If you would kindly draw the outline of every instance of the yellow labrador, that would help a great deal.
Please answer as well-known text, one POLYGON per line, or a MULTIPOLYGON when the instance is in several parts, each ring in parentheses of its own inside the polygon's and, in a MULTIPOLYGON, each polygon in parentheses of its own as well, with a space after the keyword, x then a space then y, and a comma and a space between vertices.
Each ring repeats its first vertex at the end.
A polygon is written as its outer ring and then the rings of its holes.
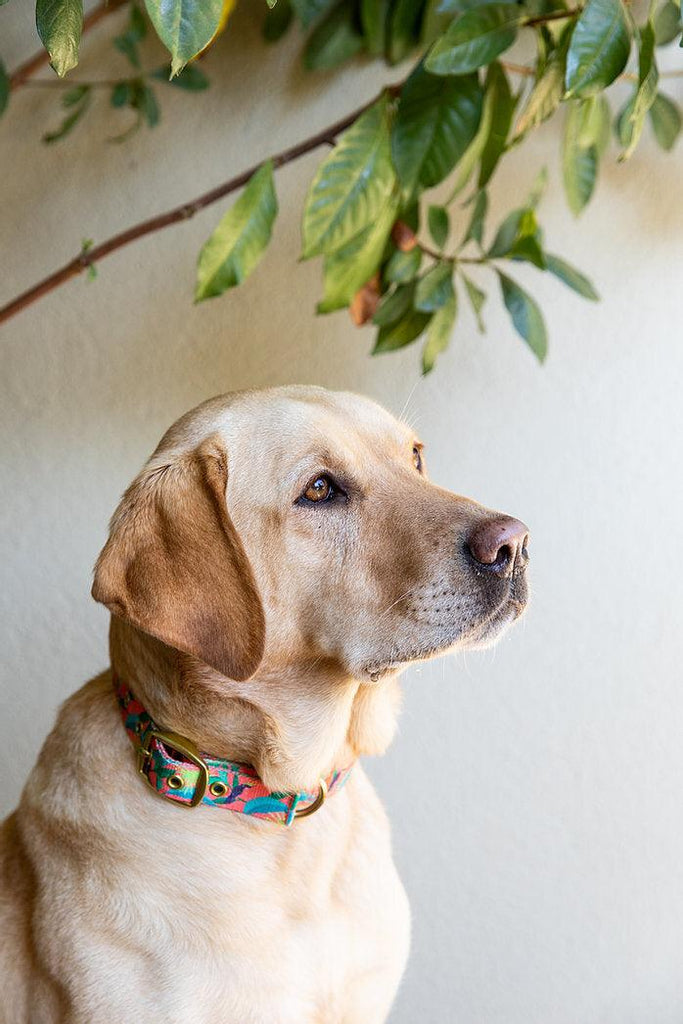
POLYGON ((386 1019, 404 967, 409 945, 409 909, 391 858, 388 820, 357 758, 383 752, 392 739, 400 699, 396 676, 407 663, 445 652, 489 644, 522 612, 526 602, 527 527, 435 486, 426 477, 421 444, 411 429, 365 398, 311 387, 288 387, 213 398, 176 422, 122 499, 95 571, 93 595, 111 610, 111 671, 91 681, 65 703, 0 842, 0 1019, 6 1024, 139 1024, 378 1024, 386 1019))

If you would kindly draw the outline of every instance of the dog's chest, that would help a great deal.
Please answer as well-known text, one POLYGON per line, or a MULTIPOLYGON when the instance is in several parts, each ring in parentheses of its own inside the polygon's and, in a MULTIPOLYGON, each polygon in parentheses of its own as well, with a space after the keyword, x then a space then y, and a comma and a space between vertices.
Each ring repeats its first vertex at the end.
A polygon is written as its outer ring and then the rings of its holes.
POLYGON ((295 823, 291 832, 264 830, 242 820, 230 821, 229 833, 204 829, 160 845, 152 870, 137 878, 134 914, 154 933, 153 967, 143 989, 149 996, 149 1013, 163 1006, 166 1020, 220 1021, 224 1024, 350 1024, 356 1020, 353 1005, 358 1002, 363 1024, 383 1020, 406 961, 408 938, 408 904, 391 859, 385 817, 367 781, 359 779, 334 808, 332 800, 320 817, 295 823), (363 799, 363 812, 348 805, 352 794, 363 799))

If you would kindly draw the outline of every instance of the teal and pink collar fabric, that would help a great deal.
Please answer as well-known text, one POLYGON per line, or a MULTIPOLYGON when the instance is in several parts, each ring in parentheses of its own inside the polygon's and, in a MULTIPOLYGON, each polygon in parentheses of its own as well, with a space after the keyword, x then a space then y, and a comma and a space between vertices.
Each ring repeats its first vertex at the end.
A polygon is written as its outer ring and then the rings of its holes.
POLYGON ((332 773, 324 779, 320 779, 317 792, 288 793, 271 791, 265 786, 251 766, 243 764, 205 756, 187 739, 159 728, 125 682, 115 676, 114 683, 124 726, 137 754, 138 769, 154 791, 171 801, 190 807, 201 804, 230 809, 253 817, 268 820, 289 826, 298 818, 308 816, 320 808, 328 795, 342 788, 348 778, 353 766, 332 773))

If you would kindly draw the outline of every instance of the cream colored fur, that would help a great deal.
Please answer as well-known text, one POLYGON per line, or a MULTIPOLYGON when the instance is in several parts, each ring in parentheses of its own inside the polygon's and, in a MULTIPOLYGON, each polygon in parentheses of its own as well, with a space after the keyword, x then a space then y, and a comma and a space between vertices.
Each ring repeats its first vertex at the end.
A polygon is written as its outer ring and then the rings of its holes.
MULTIPOLYGON (((318 778, 360 756, 383 753, 393 736, 400 699, 396 675, 407 662, 491 641, 519 614, 527 598, 524 586, 483 581, 462 556, 463 537, 489 512, 430 483, 418 469, 414 433, 368 399, 311 388, 286 388, 215 398, 184 417, 170 431, 124 498, 96 572, 94 595, 112 608, 111 663, 162 726, 192 738, 204 752, 253 764, 269 788, 290 791, 314 789, 318 778), (324 472, 342 483, 346 497, 320 506, 299 500, 309 483, 324 472)), ((408 955, 410 910, 392 860, 387 818, 360 763, 344 789, 330 797, 319 812, 286 828, 214 807, 184 808, 156 796, 137 773, 107 671, 67 700, 0 840, 0 1022, 17 1024, 380 1024, 388 1015, 408 955)))

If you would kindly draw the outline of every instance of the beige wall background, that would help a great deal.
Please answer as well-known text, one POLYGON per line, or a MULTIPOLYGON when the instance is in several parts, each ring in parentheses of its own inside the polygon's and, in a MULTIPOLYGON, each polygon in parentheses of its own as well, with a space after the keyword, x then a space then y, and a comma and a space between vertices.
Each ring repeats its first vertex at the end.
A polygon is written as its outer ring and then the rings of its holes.
MULTIPOLYGON (((420 379, 418 350, 370 360, 371 332, 356 331, 345 313, 319 319, 320 265, 298 263, 300 207, 319 152, 277 173, 281 212, 268 256, 246 286, 195 309, 191 303, 196 253, 227 204, 132 246, 103 263, 96 283, 77 279, 4 326, 0 340, 2 643, 1 811, 12 808, 61 700, 106 664, 107 615, 89 598, 90 572, 118 497, 171 420, 217 391, 303 381, 364 391, 410 419, 427 443, 431 473, 439 483, 524 518, 532 527, 534 601, 523 624, 493 652, 443 660, 407 672, 401 733, 384 760, 367 765, 393 818, 396 855, 415 912, 412 956, 391 1024, 679 1024, 683 1016, 683 786, 682 587, 681 274, 683 267, 682 152, 666 157, 647 139, 627 167, 608 160, 590 213, 575 224, 559 189, 559 126, 551 124, 506 159, 492 196, 494 219, 518 203, 544 163, 552 184, 542 210, 548 245, 590 273, 604 298, 593 306, 527 267, 514 272, 538 296, 549 322, 552 351, 542 370, 512 331, 492 283, 483 338, 464 309, 449 350, 428 380, 420 379)), ((77 251, 83 237, 98 239, 196 194, 335 119, 373 95, 385 72, 362 64, 325 78, 298 71, 296 33, 265 56, 258 33, 261 4, 242 3, 230 32, 205 62, 213 87, 200 98, 164 89, 162 125, 121 145, 106 141, 122 124, 100 96, 98 110, 66 143, 46 149, 38 137, 59 119, 54 93, 27 88, 15 97, 3 125, 1 299, 8 299, 77 251)), ((2 10, 2 56, 11 68, 36 48, 30 5, 13 4, 2 10)), ((127 73, 108 43, 117 15, 86 40, 80 76, 127 73)), ((681 66, 675 46, 664 66, 681 66)), ((666 87, 681 100, 681 79, 666 87)))

